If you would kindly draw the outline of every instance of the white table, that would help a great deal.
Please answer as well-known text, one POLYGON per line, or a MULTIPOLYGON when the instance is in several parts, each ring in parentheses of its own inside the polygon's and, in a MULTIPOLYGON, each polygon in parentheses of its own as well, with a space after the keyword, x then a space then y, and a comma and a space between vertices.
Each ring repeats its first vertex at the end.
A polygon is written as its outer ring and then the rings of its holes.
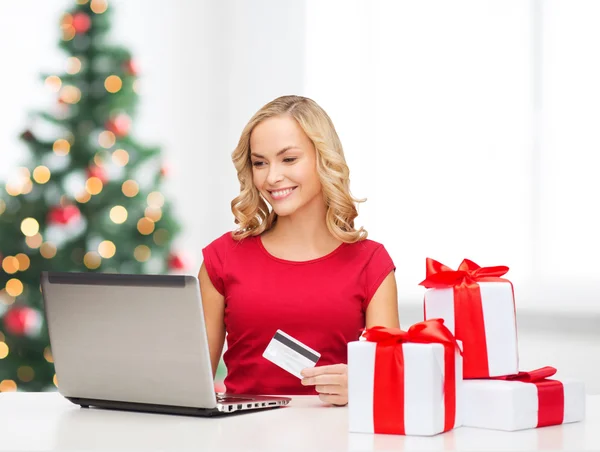
POLYGON ((446 450, 470 450, 474 451, 497 450, 600 450, 600 395, 587 396, 587 420, 579 423, 513 432, 506 432, 468 428, 463 427, 434 437, 409 437, 347 433, 347 408, 323 406, 318 398, 310 396, 295 397, 288 407, 273 410, 219 418, 204 418, 95 409, 83 409, 61 397, 58 393, 1 393, 0 398, 0 450, 148 450, 245 451, 313 451, 446 450))

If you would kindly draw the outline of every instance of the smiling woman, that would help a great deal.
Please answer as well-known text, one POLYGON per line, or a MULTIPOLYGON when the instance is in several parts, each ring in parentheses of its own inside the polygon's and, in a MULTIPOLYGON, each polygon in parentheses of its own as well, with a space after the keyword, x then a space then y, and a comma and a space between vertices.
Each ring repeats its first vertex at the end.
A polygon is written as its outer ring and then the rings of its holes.
POLYGON ((199 274, 213 370, 217 367, 226 335, 228 341, 224 359, 228 372, 225 385, 229 393, 319 394, 322 400, 338 405, 347 404, 347 343, 357 339, 363 328, 378 325, 398 328, 397 295, 393 261, 382 244, 367 239, 367 231, 354 228, 358 200, 350 194, 348 169, 340 140, 327 113, 311 99, 297 96, 283 96, 267 104, 254 115, 244 129, 232 157, 240 183, 240 193, 230 204, 239 228, 222 236, 203 249, 204 261, 199 274), (275 333, 279 328, 321 354, 316 368, 302 371, 302 381, 261 357, 275 333))

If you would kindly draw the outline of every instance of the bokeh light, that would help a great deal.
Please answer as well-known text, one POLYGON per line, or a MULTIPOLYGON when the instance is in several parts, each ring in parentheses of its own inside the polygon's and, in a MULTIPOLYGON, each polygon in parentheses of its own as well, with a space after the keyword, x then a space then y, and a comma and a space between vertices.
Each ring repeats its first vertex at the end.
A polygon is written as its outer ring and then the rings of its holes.
POLYGON ((42 235, 38 233, 30 237, 26 237, 26 243, 30 248, 35 249, 39 248, 42 245, 43 239, 42 235))
POLYGON ((76 74, 81 70, 82 64, 80 59, 76 57, 68 57, 66 65, 66 69, 67 73, 72 74, 70 75, 76 74))
POLYGON ((28 237, 30 237, 36 235, 39 231, 39 223, 33 218, 29 217, 24 219, 21 223, 21 230, 24 235, 28 237))
POLYGON ((7 294, 13 297, 17 297, 21 295, 23 292, 24 287, 22 282, 19 279, 15 278, 11 278, 11 279, 7 281, 5 289, 6 289, 7 294))
POLYGON ((159 208, 163 207, 165 200, 163 195, 159 192, 155 191, 150 193, 147 198, 147 202, 149 206, 155 208, 159 208))
POLYGON ((140 262, 144 262, 148 260, 151 256, 151 252, 150 248, 146 245, 138 245, 134 250, 134 257, 136 260, 140 262))
POLYGON ((55 141, 53 145, 53 149, 54 153, 60 156, 64 156, 68 154, 70 150, 71 145, 70 144, 67 140, 63 139, 59 139, 55 141))
POLYGON ((47 362, 52 363, 54 362, 53 357, 51 350, 49 346, 46 346, 44 350, 44 357, 47 362))
POLYGON ((111 93, 115 93, 119 91, 122 87, 122 82, 121 78, 116 75, 109 75, 105 80, 104 85, 106 90, 111 93))
POLYGON ((136 181, 132 180, 126 180, 122 185, 122 191, 125 196, 130 197, 135 197, 139 192, 139 187, 136 181))
POLYGON ((19 271, 19 262, 17 258, 13 256, 6 256, 2 261, 2 269, 8 274, 13 274, 19 271))
POLYGON ((156 230, 156 231, 153 235, 153 239, 154 243, 160 246, 165 245, 169 238, 169 234, 167 230, 163 228, 161 228, 156 230))
POLYGON ((145 210, 145 216, 151 220, 156 223, 157 222, 162 218, 162 210, 157 208, 149 207, 148 206, 145 210))
POLYGON ((14 380, 6 379, 0 382, 0 392, 16 392, 17 390, 17 385, 14 380))
POLYGON ((106 0, 92 0, 90 5, 90 9, 96 14, 100 14, 104 13, 107 9, 108 5, 106 0))
POLYGON ((85 254, 83 261, 85 266, 90 269, 97 269, 101 264, 101 257, 97 252, 93 251, 90 251, 85 254))
POLYGON ((47 259, 51 259, 56 256, 57 250, 56 246, 53 243, 49 242, 44 242, 40 247, 40 253, 43 257, 47 259))
POLYGON ((116 141, 116 137, 114 133, 110 131, 104 131, 100 133, 98 137, 98 141, 99 145, 106 149, 110 148, 114 145, 116 141))
POLYGON ((110 218, 113 222, 117 224, 121 224, 125 222, 127 220, 128 214, 127 210, 122 206, 118 205, 113 207, 110 212, 110 218))
POLYGON ((129 161, 129 155, 127 151, 123 149, 118 149, 114 151, 112 155, 112 159, 115 164, 119 166, 126 166, 129 161))
POLYGON ((103 188, 103 184, 101 180, 97 177, 93 176, 93 177, 88 178, 86 182, 86 189, 88 193, 92 195, 96 195, 100 193, 101 192, 103 188))
POLYGON ((9 353, 9 348, 5 342, 1 341, 0 342, 0 359, 3 359, 7 357, 9 353))
POLYGON ((79 102, 81 98, 81 91, 77 87, 70 85, 66 85, 61 89, 60 99, 64 102, 70 104, 75 104, 79 102))
POLYGON ((75 196, 76 201, 83 204, 88 202, 91 198, 91 194, 86 191, 82 192, 75 196))
POLYGON ((115 255, 116 251, 116 247, 114 243, 112 241, 106 240, 102 242, 101 242, 98 247, 98 252, 102 258, 106 258, 107 259, 111 258, 115 255))
POLYGON ((48 182, 50 180, 51 174, 50 169, 45 166, 41 165, 37 167, 36 167, 33 172, 33 179, 39 184, 44 184, 48 182))
POLYGON ((28 382, 32 381, 35 375, 35 373, 32 367, 30 366, 20 366, 17 370, 17 375, 18 379, 24 382, 28 382))
POLYGON ((18 267, 19 271, 26 271, 30 266, 30 259, 27 255, 23 253, 20 253, 15 256, 18 262, 18 267))
POLYGON ((144 235, 148 235, 153 233, 154 232, 155 226, 154 222, 149 219, 150 218, 144 217, 139 220, 137 224, 137 228, 140 233, 144 235))
POLYGON ((4 200, 0 199, 0 215, 2 215, 6 209, 6 204, 4 200))
POLYGON ((45 82, 45 86, 49 89, 54 92, 58 92, 60 89, 62 85, 62 80, 57 76, 54 75, 46 77, 45 82))

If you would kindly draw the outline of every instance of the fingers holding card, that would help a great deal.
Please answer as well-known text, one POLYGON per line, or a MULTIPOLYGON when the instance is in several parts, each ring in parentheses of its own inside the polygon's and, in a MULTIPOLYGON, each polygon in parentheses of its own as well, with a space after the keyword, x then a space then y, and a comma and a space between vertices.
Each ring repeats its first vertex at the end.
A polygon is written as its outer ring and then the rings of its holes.
POLYGON ((306 368, 315 366, 321 356, 319 353, 281 330, 277 330, 274 336, 265 350, 263 357, 300 379, 302 379, 301 371, 306 368))

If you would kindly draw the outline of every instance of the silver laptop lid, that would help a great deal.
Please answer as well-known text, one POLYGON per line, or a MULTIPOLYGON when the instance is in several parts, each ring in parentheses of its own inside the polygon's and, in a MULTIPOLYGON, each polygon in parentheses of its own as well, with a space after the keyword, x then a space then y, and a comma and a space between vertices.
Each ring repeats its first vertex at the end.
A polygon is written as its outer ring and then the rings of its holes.
POLYGON ((42 289, 50 339, 60 393, 66 397, 71 397, 204 408, 217 407, 198 279, 192 276, 160 275, 127 275, 119 274, 42 272, 42 289))

